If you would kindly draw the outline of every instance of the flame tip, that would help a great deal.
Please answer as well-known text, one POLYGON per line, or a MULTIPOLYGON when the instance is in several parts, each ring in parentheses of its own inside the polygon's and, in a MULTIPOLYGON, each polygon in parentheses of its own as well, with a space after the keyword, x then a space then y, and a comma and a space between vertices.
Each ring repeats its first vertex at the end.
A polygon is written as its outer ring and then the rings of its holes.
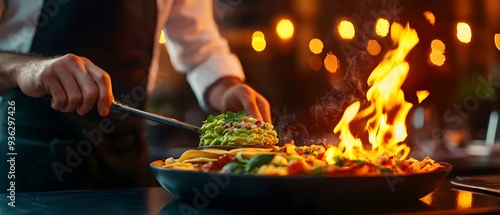
POLYGON ((404 99, 404 94, 401 87, 409 71, 409 64, 405 60, 406 56, 419 40, 416 30, 411 28, 408 21, 404 27, 401 23, 394 22, 391 26, 391 38, 397 47, 393 50, 388 51, 384 57, 383 61, 372 71, 367 81, 370 87, 366 93, 366 97, 370 105, 360 110, 361 106, 360 101, 355 101, 346 108, 340 120, 334 129, 334 133, 339 133, 340 140, 338 150, 330 150, 330 153, 341 154, 352 159, 363 157, 378 156, 385 154, 389 156, 396 156, 403 159, 409 154, 410 148, 403 142, 407 135, 405 121, 407 115, 413 105, 404 99), (360 134, 351 132, 350 123, 366 121, 365 131, 367 130, 369 143, 373 146, 365 151, 360 134))

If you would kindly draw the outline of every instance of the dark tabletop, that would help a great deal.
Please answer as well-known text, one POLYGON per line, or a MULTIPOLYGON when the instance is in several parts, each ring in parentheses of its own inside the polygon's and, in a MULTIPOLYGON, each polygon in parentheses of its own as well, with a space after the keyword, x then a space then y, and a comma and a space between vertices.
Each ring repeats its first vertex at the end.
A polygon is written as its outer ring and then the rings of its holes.
POLYGON ((138 214, 500 214, 500 194, 481 192, 467 189, 463 189, 451 184, 449 178, 434 192, 418 200, 395 202, 388 202, 383 199, 372 202, 363 203, 357 202, 339 204, 335 202, 309 207, 296 207, 282 204, 263 207, 259 207, 258 200, 237 206, 227 206, 223 207, 178 200, 161 187, 127 189, 68 191, 50 192, 16 193, 15 198, 15 208, 8 206, 8 195, 0 194, 0 214, 138 214))

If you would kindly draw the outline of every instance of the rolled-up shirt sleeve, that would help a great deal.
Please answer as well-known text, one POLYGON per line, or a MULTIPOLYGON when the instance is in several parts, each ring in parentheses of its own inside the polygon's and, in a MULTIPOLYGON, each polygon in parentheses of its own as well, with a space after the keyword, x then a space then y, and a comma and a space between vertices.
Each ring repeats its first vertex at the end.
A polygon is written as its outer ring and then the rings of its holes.
POLYGON ((33 38, 36 32, 36 28, 43 4, 43 0, 0 0, 0 51, 4 51, 24 53, 28 53, 30 50, 33 38))
POLYGON ((168 18, 164 28, 167 41, 167 49, 173 66, 178 72, 185 73, 188 81, 202 109, 209 112, 209 108, 206 100, 205 92, 209 86, 222 77, 232 76, 244 80, 245 76, 239 60, 235 55, 231 53, 227 41, 220 35, 219 30, 214 20, 213 13, 212 1, 206 0, 176 0, 173 4, 168 18))

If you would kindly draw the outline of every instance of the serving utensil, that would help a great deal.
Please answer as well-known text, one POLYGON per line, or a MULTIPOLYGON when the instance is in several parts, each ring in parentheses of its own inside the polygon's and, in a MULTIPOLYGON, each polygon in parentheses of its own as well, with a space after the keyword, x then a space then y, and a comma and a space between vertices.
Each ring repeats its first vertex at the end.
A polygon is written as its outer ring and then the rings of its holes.
POLYGON ((177 127, 185 129, 200 134, 201 132, 201 128, 197 126, 184 122, 178 120, 173 118, 162 116, 157 114, 151 113, 127 106, 116 101, 113 101, 112 104, 111 109, 129 113, 132 115, 153 121, 163 124, 177 127))
POLYGON ((500 194, 500 175, 496 174, 492 174, 490 175, 479 175, 461 176, 457 176, 453 179, 451 180, 451 184, 463 187, 475 189, 492 192, 500 194))

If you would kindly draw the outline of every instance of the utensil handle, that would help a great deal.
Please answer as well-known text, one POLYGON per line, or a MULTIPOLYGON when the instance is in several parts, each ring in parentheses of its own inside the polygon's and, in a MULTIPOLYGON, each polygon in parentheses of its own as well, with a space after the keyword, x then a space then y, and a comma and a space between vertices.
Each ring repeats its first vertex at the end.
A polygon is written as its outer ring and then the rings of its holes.
POLYGON ((199 134, 201 131, 200 127, 195 126, 175 119, 155 114, 147 112, 134 108, 121 104, 117 102, 113 101, 112 105, 112 109, 124 112, 128 112, 132 115, 143 118, 160 123, 169 125, 186 129, 195 132, 199 134))

